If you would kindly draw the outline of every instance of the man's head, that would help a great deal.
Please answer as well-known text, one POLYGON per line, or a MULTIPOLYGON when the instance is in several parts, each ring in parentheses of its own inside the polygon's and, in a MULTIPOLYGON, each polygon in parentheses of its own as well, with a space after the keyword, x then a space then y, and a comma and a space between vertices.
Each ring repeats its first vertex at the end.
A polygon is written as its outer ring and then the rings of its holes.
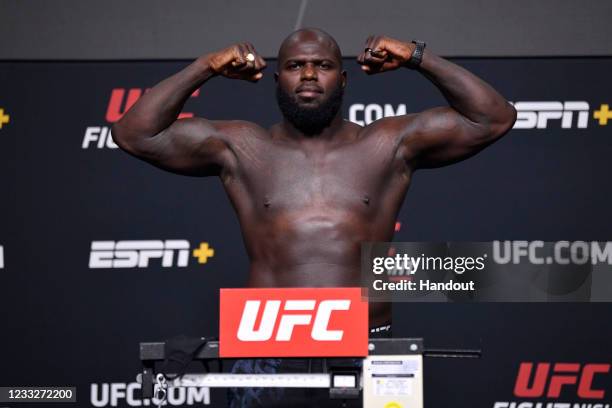
POLYGON ((274 76, 277 82, 277 100, 283 116, 298 129, 308 135, 318 134, 330 123, 337 114, 342 104, 343 92, 346 82, 346 72, 342 70, 342 56, 337 43, 330 35, 320 29, 301 29, 290 34, 282 43, 278 55, 278 69, 274 76))

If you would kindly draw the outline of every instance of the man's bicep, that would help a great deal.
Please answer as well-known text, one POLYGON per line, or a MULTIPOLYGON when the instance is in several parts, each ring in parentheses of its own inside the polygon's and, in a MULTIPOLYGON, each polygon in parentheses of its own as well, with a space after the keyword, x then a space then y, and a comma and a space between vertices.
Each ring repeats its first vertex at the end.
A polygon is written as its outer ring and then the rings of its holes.
POLYGON ((218 175, 222 170, 230 165, 231 159, 231 153, 228 143, 228 135, 231 131, 232 126, 225 121, 211 121, 200 118, 179 119, 165 130, 143 142, 140 151, 140 158, 162 169, 181 174, 196 176, 218 175))
POLYGON ((439 107, 427 110, 412 116, 410 120, 406 125, 403 136, 403 144, 405 151, 405 158, 413 168, 428 168, 439 167, 460 161, 472 156, 492 142, 489 137, 489 133, 486 128, 469 120, 450 107, 439 107))

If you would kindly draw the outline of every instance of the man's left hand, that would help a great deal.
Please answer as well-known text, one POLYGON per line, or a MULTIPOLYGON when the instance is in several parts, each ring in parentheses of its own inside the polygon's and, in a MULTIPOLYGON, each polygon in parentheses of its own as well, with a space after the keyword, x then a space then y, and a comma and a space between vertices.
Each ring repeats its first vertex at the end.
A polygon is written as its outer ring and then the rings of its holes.
POLYGON ((392 70, 405 66, 406 62, 410 59, 415 49, 415 44, 403 42, 389 37, 381 36, 369 36, 366 41, 364 51, 358 56, 357 61, 362 67, 363 71, 368 74, 374 74, 392 70))

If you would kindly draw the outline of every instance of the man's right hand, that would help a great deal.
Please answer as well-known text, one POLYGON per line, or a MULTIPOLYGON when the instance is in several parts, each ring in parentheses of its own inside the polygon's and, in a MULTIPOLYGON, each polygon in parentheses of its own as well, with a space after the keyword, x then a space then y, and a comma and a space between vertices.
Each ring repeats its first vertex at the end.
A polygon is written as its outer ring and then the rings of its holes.
POLYGON ((205 58, 213 72, 232 79, 241 79, 256 82, 264 76, 262 71, 266 68, 266 64, 263 58, 257 54, 253 45, 245 42, 233 45, 222 50, 208 55, 205 58))
POLYGON ((230 147, 230 135, 245 133, 245 123, 238 121, 213 121, 198 117, 178 120, 179 114, 190 95, 212 77, 219 74, 231 78, 242 79, 256 82, 263 77, 262 71, 266 66, 265 61, 258 55, 251 44, 243 43, 234 45, 220 51, 204 55, 177 73, 163 80, 146 93, 113 125, 112 134, 114 141, 125 151, 160 168, 177 173, 201 176, 227 174, 233 167, 235 158, 230 147))

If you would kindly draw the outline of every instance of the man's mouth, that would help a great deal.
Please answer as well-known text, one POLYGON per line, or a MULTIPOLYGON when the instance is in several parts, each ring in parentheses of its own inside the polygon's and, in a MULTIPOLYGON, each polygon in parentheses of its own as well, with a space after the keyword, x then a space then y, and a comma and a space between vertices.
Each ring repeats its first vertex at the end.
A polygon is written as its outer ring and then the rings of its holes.
POLYGON ((322 89, 318 87, 312 86, 300 86, 296 91, 296 92, 300 97, 305 98, 313 98, 322 93, 323 93, 322 89))

